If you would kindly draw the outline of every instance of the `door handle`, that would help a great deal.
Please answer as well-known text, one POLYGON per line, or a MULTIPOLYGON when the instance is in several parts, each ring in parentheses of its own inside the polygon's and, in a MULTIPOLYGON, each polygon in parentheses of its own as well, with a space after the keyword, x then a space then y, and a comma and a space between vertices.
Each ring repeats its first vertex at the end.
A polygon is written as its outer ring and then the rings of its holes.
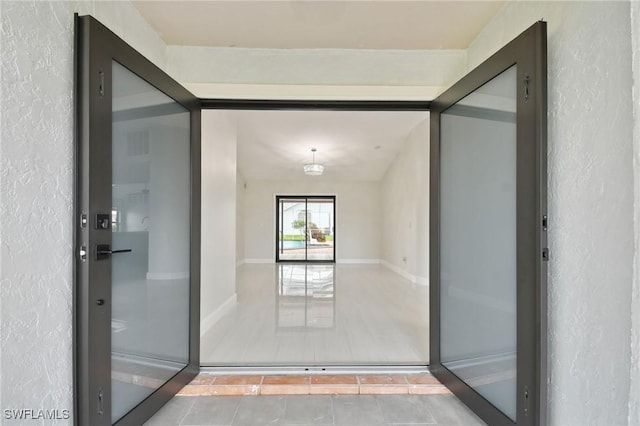
POLYGON ((100 244, 96 246, 96 260, 101 260, 108 259, 110 255, 115 254, 132 252, 132 249, 111 250, 110 246, 107 244, 100 244))
POLYGON ((109 254, 114 254, 121 253, 132 252, 132 249, 122 249, 120 250, 110 250, 102 251, 102 253, 109 254))

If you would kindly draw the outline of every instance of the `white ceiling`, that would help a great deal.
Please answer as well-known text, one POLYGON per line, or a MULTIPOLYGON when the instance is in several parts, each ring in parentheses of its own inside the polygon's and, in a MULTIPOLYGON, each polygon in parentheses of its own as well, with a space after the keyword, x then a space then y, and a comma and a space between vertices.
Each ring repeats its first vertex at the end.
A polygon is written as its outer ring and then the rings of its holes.
MULTIPOLYGON (((163 1, 133 0, 135 6, 168 45, 181 45, 283 49, 290 48, 312 49, 317 48, 370 49, 466 49, 479 32, 503 5, 504 1, 468 1, 446 0, 433 1, 379 0, 245 0, 163 1)), ((428 115, 424 112, 248 111, 235 111, 238 124, 238 168, 247 180, 287 180, 292 179, 361 180, 376 181, 381 179, 412 129, 428 115), (312 147, 318 148, 316 160, 326 166, 322 177, 306 177, 302 172, 303 164, 310 162, 312 147)))
POLYGON ((235 111, 238 133, 238 168, 246 180, 298 180, 305 179, 318 180, 375 181, 382 179, 390 164, 401 149, 406 138, 416 125, 427 118, 427 112, 414 112, 308 111, 235 111), (305 176, 302 169, 304 164, 312 161, 311 148, 317 148, 316 161, 325 166, 324 174, 319 177, 305 176))
POLYGON ((503 5, 504 1, 469 1, 447 0, 432 1, 380 0, 302 0, 276 1, 272 0, 194 1, 158 1, 134 0, 135 6, 168 45, 191 45, 221 47, 273 48, 337 48, 370 49, 466 49, 479 32, 503 5))

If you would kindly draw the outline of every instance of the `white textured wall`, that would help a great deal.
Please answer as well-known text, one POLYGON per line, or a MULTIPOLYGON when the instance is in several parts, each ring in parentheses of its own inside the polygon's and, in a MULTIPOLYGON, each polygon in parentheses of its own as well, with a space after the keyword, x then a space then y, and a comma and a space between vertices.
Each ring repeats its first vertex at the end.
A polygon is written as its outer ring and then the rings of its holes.
POLYGON ((221 48, 186 46, 168 46, 168 59, 170 72, 198 96, 211 98, 322 99, 431 99, 462 75, 466 58, 465 50, 363 50, 353 49, 269 49, 221 48))
POLYGON ((429 128, 428 113, 425 113, 425 119, 416 126, 407 138, 402 149, 393 161, 381 182, 382 232, 381 257, 390 266, 404 272, 407 278, 422 284, 428 284, 429 244, 429 128))
POLYGON ((244 197, 244 226, 245 248, 244 259, 251 261, 275 261, 275 195, 286 195, 290 194, 301 195, 336 195, 336 261, 363 260, 378 260, 380 256, 381 212, 379 182, 335 182, 319 180, 315 182, 303 181, 248 181, 244 197))
POLYGON ((236 213, 237 133, 234 113, 229 111, 205 110, 202 114, 202 215, 201 254, 202 258, 201 277, 201 306, 202 334, 211 325, 219 314, 218 309, 230 300, 235 300, 236 244, 236 213))
POLYGON ((78 2, 1 1, 2 26, 1 135, 1 194, 0 207, 1 259, 0 298, 2 305, 0 324, 0 345, 2 353, 0 370, 1 408, 67 409, 72 412, 72 318, 73 128, 72 96, 73 84, 73 12, 90 13, 109 26, 128 42, 159 65, 164 66, 165 46, 131 4, 119 2, 78 2))
POLYGON ((548 77, 549 203, 551 260, 549 266, 549 425, 627 425, 629 395, 631 299, 634 248, 633 243, 633 188, 631 34, 628 2, 508 2, 471 45, 468 54, 470 69, 539 19, 548 21, 548 77))
POLYGON ((631 18, 633 61, 634 90, 633 95, 634 127, 634 166, 635 200, 634 208, 635 216, 635 241, 634 276, 632 302, 632 331, 631 378, 629 412, 629 425, 640 425, 640 1, 633 1, 631 5, 631 18))

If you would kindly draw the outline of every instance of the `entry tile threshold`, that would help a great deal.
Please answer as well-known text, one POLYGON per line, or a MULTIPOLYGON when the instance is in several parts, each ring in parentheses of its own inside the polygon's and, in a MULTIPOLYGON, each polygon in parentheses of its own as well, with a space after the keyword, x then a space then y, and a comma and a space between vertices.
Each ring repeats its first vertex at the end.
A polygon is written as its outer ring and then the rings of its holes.
POLYGON ((305 375, 219 375, 208 373, 202 373, 180 391, 178 395, 187 396, 246 396, 269 395, 384 395, 401 394, 450 394, 450 391, 429 373, 404 374, 348 375, 319 375, 315 374, 305 375))

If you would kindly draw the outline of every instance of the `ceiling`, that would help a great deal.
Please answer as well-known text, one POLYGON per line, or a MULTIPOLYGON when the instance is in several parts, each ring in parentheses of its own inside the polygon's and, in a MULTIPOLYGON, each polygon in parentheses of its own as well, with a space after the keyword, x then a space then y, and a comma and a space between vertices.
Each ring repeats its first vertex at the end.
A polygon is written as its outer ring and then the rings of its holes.
POLYGON ((419 122, 427 118, 427 112, 399 111, 394 112, 374 111, 365 112, 359 111, 237 111, 220 113, 234 114, 237 120, 238 138, 237 162, 238 168, 246 180, 288 180, 377 181, 382 179, 389 166, 402 147, 406 138, 419 122), (316 161, 325 166, 324 174, 319 177, 305 176, 302 169, 304 164, 312 162, 311 148, 317 148, 316 161))
POLYGON ((189 45, 223 47, 268 48, 306 48, 383 49, 466 49, 480 31, 502 6, 505 1, 468 1, 446 0, 433 1, 377 0, 300 0, 278 1, 267 0, 199 1, 159 1, 133 0, 134 5, 168 45, 189 45))
MULTIPOLYGON (((375 0, 303 0, 163 1, 133 0, 134 5, 168 45, 285 49, 289 48, 392 49, 408 50, 419 49, 466 49, 481 30, 503 5, 504 1, 468 1, 446 0, 435 1, 375 0)), ((426 112, 266 111, 219 112, 234 114, 238 125, 238 167, 246 180, 274 180, 307 179, 377 181, 382 178, 412 129, 428 116, 426 112), (302 165, 311 161, 311 148, 318 148, 316 160, 326 166, 322 177, 306 177, 302 171, 302 165)))

